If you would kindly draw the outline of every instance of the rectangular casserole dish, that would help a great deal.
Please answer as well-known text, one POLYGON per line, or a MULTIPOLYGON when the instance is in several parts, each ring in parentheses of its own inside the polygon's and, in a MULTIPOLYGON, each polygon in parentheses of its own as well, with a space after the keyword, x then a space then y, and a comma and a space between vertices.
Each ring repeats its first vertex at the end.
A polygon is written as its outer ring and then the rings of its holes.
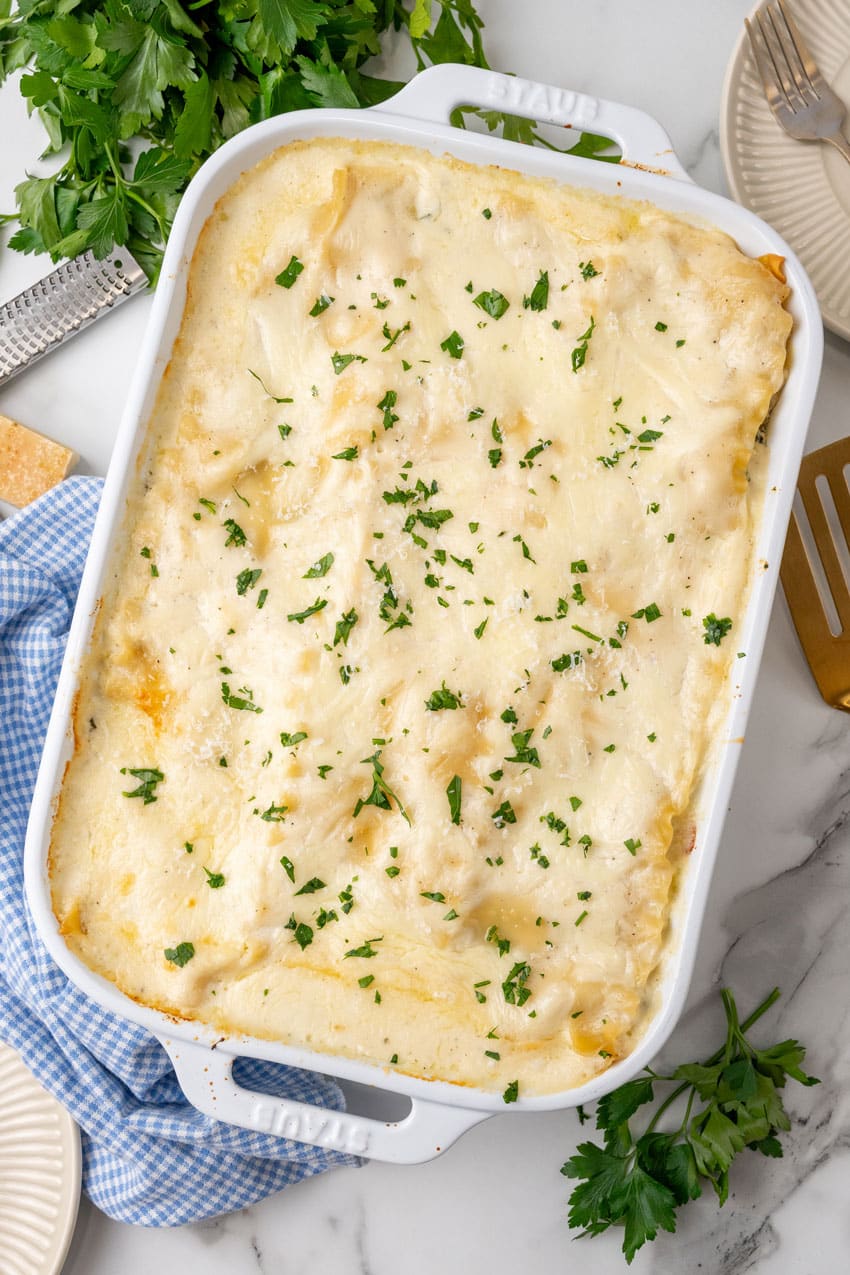
POLYGON ((670 150, 668 139, 653 120, 631 109, 488 72, 445 65, 423 73, 390 102, 369 111, 309 111, 264 122, 232 140, 205 165, 184 197, 172 234, 143 349, 119 432, 76 610, 34 797, 26 848, 25 875, 30 907, 46 946, 68 976, 99 1003, 153 1031, 167 1048, 187 1097, 202 1110, 225 1120, 303 1141, 396 1162, 419 1162, 440 1153, 468 1127, 504 1108, 499 1095, 387 1072, 377 1066, 250 1038, 221 1036, 196 1022, 175 1020, 131 1000, 87 967, 68 949, 52 912, 47 862, 56 799, 73 745, 71 720, 79 673, 148 418, 182 318, 188 271, 197 239, 214 205, 240 174, 289 141, 326 136, 397 141, 478 164, 498 164, 612 194, 645 199, 671 211, 702 218, 730 235, 752 257, 772 253, 785 258, 794 327, 790 341, 788 379, 769 427, 770 453, 763 512, 754 561, 757 567, 738 641, 748 657, 735 663, 727 690, 729 710, 721 736, 715 741, 692 805, 697 840, 673 910, 654 1012, 635 1051, 600 1077, 568 1092, 520 1099, 512 1110, 556 1109, 591 1101, 633 1076, 660 1048, 681 1012, 695 955, 702 915, 765 635, 802 448, 818 378, 823 338, 814 294, 796 258, 772 230, 742 208, 690 185, 670 150), (232 1079, 232 1063, 241 1054, 324 1072, 406 1095, 413 1105, 406 1119, 392 1124, 319 1109, 242 1090, 232 1079), (613 167, 453 130, 444 121, 460 103, 484 106, 604 133, 622 145, 626 163, 613 167))

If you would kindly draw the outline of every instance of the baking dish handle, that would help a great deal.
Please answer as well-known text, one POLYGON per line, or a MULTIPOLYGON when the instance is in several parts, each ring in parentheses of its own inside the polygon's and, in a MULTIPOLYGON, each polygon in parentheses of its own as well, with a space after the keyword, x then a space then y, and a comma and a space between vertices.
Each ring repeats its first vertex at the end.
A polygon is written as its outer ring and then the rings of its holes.
POLYGON ((472 106, 501 111, 538 121, 593 132, 614 139, 622 149, 623 161, 685 180, 691 180, 676 156, 668 135, 653 117, 636 108, 549 85, 479 68, 453 64, 443 64, 428 68, 417 75, 397 94, 372 110, 443 124, 458 106, 472 106))
POLYGON ((463 1132, 489 1117, 490 1112, 449 1106, 414 1098, 409 1115, 397 1122, 388 1122, 327 1109, 281 1097, 261 1094, 238 1085, 231 1074, 236 1056, 207 1045, 159 1037, 173 1063, 180 1085, 189 1101, 204 1114, 238 1126, 337 1151, 393 1163, 412 1164, 431 1160, 452 1145, 463 1132))

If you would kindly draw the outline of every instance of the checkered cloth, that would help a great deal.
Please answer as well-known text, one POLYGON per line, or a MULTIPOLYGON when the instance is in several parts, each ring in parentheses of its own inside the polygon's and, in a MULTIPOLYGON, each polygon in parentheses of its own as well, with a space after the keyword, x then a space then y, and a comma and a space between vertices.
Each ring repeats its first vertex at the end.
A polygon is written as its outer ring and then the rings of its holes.
MULTIPOLYGON (((18 1050, 42 1084, 68 1108, 82 1130, 83 1186, 91 1200, 114 1219, 151 1226, 176 1225, 239 1209, 298 1180, 356 1160, 265 1134, 249 1132, 205 1117, 185 1101, 164 1049, 146 1031, 103 1010, 74 987, 52 961, 36 934, 23 895, 22 854, 29 805, 69 623, 101 490, 100 480, 78 477, 65 482, 25 510, 0 524, 0 1036, 18 1050)), ((240 1079, 245 1086, 340 1110, 344 1104, 340 1089, 322 1076, 251 1060, 240 1060, 240 1079)))

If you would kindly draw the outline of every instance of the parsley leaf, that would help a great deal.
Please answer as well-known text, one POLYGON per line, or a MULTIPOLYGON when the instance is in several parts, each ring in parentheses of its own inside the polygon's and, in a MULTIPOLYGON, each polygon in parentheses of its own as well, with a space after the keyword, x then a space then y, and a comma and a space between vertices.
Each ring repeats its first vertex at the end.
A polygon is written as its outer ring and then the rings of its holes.
POLYGON ((294 254, 284 270, 276 276, 275 283, 286 289, 290 289, 293 285, 304 268, 303 264, 294 254))
POLYGON ((494 288, 487 292, 483 291, 476 296, 473 303, 494 319, 498 319, 502 317, 509 307, 509 302, 502 293, 494 288))
POLYGON ((165 959, 181 968, 182 968, 195 956, 195 950, 194 945, 190 942, 184 941, 179 943, 175 949, 164 949, 165 959))
POLYGON ((548 305, 549 289, 549 282, 548 271, 542 271, 530 294, 523 297, 523 307, 530 310, 540 312, 546 309, 548 305))
POLYGON ((702 623, 705 630, 703 638, 705 644, 713 644, 719 646, 722 640, 732 628, 732 620, 728 616, 719 620, 713 612, 704 617, 702 623))

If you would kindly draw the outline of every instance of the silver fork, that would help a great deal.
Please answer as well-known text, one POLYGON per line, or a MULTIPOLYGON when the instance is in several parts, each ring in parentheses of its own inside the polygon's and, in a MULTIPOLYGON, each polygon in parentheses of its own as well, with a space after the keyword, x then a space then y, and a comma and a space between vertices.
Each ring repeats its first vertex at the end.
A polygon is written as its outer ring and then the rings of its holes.
POLYGON ((744 20, 770 111, 783 129, 796 140, 826 141, 835 147, 846 159, 850 160, 850 145, 841 131, 846 112, 844 104, 823 78, 794 21, 780 0, 757 11, 753 22, 744 20))

